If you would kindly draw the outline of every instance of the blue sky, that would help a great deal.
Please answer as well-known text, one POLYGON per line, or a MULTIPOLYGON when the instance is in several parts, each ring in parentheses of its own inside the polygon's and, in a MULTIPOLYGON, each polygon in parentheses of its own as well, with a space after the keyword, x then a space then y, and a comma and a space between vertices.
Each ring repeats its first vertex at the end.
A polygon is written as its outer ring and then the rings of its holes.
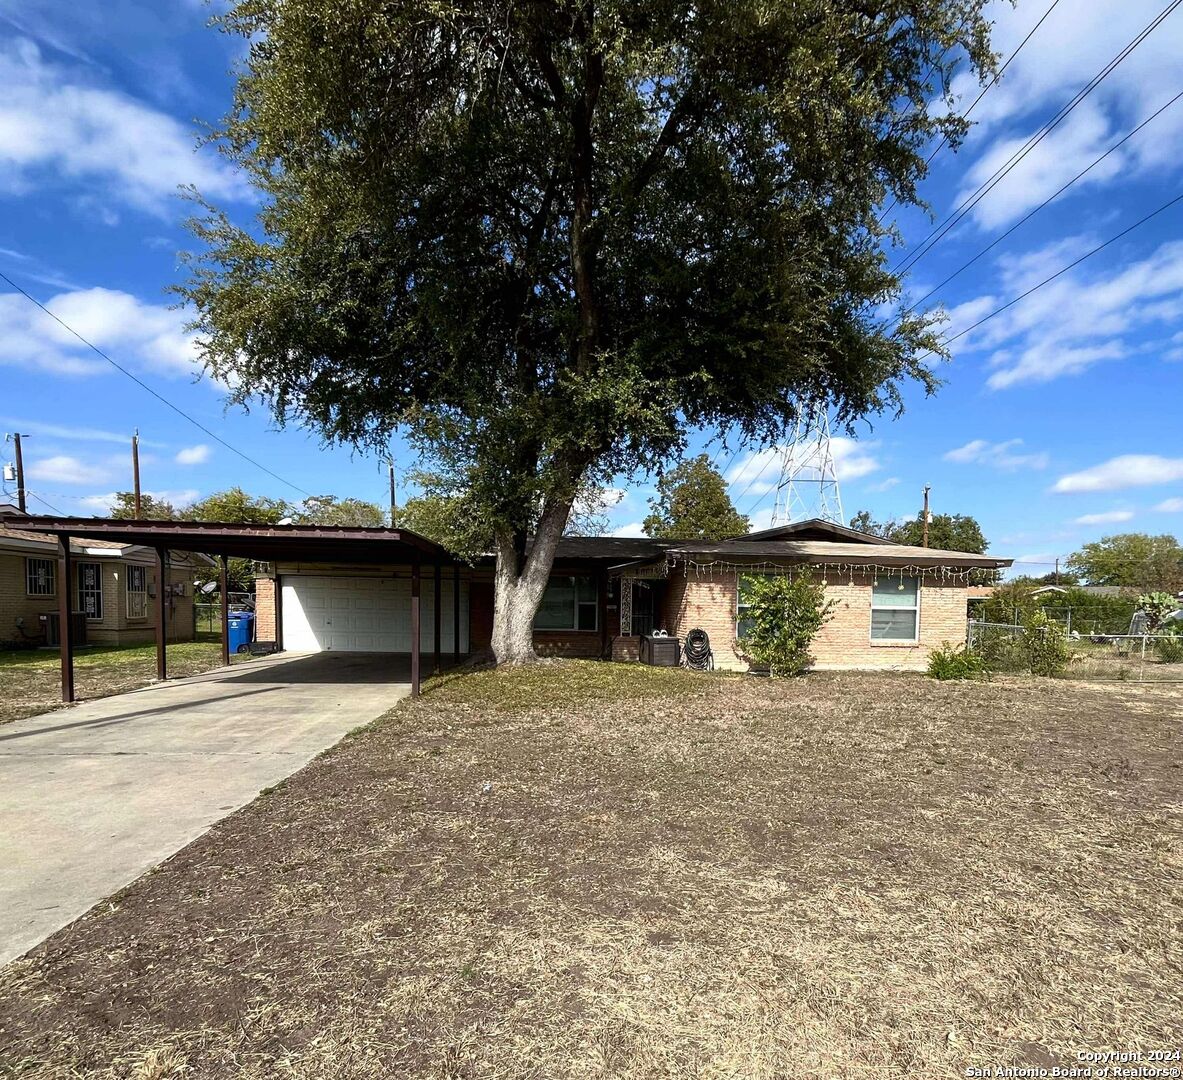
MULTIPOLYGON (((199 122, 215 120, 227 107, 236 43, 204 27, 210 10, 198 0, 106 0, 102 5, 40 0, 0 1, 0 270, 209 428, 305 491, 385 500, 385 472, 375 459, 321 447, 311 434, 274 430, 264 413, 225 412, 217 386, 195 373, 184 313, 172 309, 165 288, 181 278, 176 253, 188 245, 178 185, 191 184, 239 216, 251 213, 250 192, 213 152, 194 150, 199 122)), ((974 514, 996 550, 1038 574, 1083 542, 1117 531, 1183 532, 1183 204, 1179 204, 958 341, 935 398, 909 391, 903 419, 881 418, 834 442, 846 515, 866 508, 882 519, 916 513, 924 484, 932 484, 933 510, 974 514)), ((128 436, 140 428, 144 487, 181 503, 237 483, 255 493, 298 499, 301 493, 247 464, 146 394, 0 283, 0 430, 30 433, 25 455, 34 508, 100 514, 110 492, 130 487, 128 436)), ((1183 191, 1183 106, 1181 100, 933 297, 948 309, 948 332, 956 333, 1183 191)), ((941 151, 923 190, 941 220, 1117 53, 1162 7, 1160 0, 1062 0, 973 114, 978 122, 961 152, 941 151)), ((912 270, 911 294, 922 296, 1183 89, 1183 12, 1175 12, 912 270)), ((763 526, 771 514, 777 470, 772 453, 738 454, 719 452, 739 508, 763 526)), ((1050 0, 996 5, 996 49, 1007 56, 1044 13, 1050 0)), ((610 529, 637 533, 651 490, 639 481, 608 496, 610 529)), ((925 239, 933 225, 911 210, 898 216, 906 241, 898 259, 925 239)), ((967 105, 979 88, 965 79, 956 87, 967 105)))

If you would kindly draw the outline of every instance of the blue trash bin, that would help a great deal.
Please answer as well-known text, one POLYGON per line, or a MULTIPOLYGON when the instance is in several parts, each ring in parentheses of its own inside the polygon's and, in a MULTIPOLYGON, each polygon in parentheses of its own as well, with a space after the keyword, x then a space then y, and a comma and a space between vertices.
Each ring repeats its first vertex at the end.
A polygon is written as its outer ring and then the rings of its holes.
POLYGON ((246 653, 253 638, 253 624, 255 616, 250 612, 238 612, 230 615, 228 620, 229 634, 229 652, 234 653, 246 653))

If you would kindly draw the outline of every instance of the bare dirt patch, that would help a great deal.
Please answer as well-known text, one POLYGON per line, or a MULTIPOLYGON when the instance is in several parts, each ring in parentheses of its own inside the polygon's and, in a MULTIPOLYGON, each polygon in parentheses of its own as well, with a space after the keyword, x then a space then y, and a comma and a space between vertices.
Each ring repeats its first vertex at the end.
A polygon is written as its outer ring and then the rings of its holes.
POLYGON ((890 675, 817 675, 792 683, 576 663, 451 677, 337 748, 0 974, 0 1069, 26 1076, 377 1077, 938 1077, 963 1074, 967 1065, 1075 1063, 1076 1051, 1183 1046, 1183 778, 1179 750, 1183 693, 1017 679, 972 686, 890 675))

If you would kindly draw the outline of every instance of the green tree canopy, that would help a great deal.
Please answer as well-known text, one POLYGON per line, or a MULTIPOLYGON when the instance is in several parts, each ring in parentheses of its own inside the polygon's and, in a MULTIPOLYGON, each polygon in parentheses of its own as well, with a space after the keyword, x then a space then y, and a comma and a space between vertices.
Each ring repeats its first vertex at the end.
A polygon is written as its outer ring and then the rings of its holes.
POLYGON ((895 523, 890 521, 884 522, 876 521, 869 510, 861 510, 850 519, 850 527, 868 534, 889 538, 895 527, 895 523))
POLYGON ((1106 537, 1098 541, 1084 544, 1080 550, 1069 556, 1066 566, 1089 584, 1131 587, 1146 591, 1166 591, 1175 593, 1183 589, 1183 547, 1175 536, 1164 534, 1156 536, 1142 533, 1127 533, 1106 537))
POLYGON ((749 519, 737 511, 728 495, 727 486, 721 473, 714 467, 705 453, 694 458, 682 461, 673 469, 662 474, 657 483, 657 496, 649 501, 651 511, 644 520, 643 527, 646 535, 658 538, 720 540, 746 533, 749 529, 749 519))
POLYGON ((494 651, 503 661, 532 658, 531 624, 572 505, 582 487, 652 467, 680 452, 691 428, 733 429, 749 442, 772 443, 792 426, 802 402, 824 401, 842 422, 899 405, 904 382, 936 383, 923 358, 943 352, 932 318, 901 310, 895 320, 881 314, 899 300, 901 279, 887 268, 880 209, 886 200, 913 205, 933 136, 958 142, 967 128, 948 90, 958 65, 981 75, 993 66, 982 0, 875 1, 854 7, 825 0, 567 0, 413 4, 348 0, 239 0, 215 22, 250 43, 220 143, 262 195, 257 227, 241 228, 213 209, 194 226, 202 245, 182 294, 194 305, 203 360, 239 402, 266 400, 278 422, 305 422, 331 440, 383 448, 397 425, 493 534, 498 563, 494 651))
POLYGON ((308 496, 293 515, 293 521, 299 524, 311 524, 365 527, 379 527, 387 524, 387 513, 376 504, 351 497, 340 499, 332 495, 308 496))
MULTIPOLYGON (((931 519, 928 532, 928 547, 981 554, 986 552, 988 543, 977 520, 970 515, 956 514, 934 514, 931 519)), ((919 513, 915 519, 902 522, 876 522, 869 511, 863 510, 850 519, 851 527, 870 534, 884 537, 900 544, 920 546, 924 538, 923 517, 919 513)))
MULTIPOLYGON (((173 505, 165 500, 142 493, 140 503, 140 518, 146 520, 169 520, 177 517, 177 512, 173 505)), ((109 516, 116 519, 125 520, 135 519, 135 499, 134 492, 115 492, 114 501, 109 508, 109 516)))
MULTIPOLYGON (((929 524, 928 535, 928 546, 933 548, 982 554, 987 550, 988 544, 979 524, 973 516, 960 514, 934 514, 929 524)), ((917 546, 921 545, 923 538, 923 518, 920 514, 914 519, 895 525, 889 537, 899 543, 917 546)))
POLYGON ((286 501, 262 496, 251 496, 238 486, 211 495, 186 507, 179 515, 185 521, 209 521, 235 523, 274 524, 293 515, 293 509, 286 501))
MULTIPOLYGON (((182 520, 261 524, 274 524, 292 515, 292 509, 284 500, 249 495, 237 486, 211 495, 185 508, 178 515, 182 520)), ((233 557, 228 560, 229 590, 237 592, 253 592, 255 577, 254 564, 250 559, 233 557)), ((195 574, 195 580, 200 584, 219 581, 218 568, 201 568, 195 574)))

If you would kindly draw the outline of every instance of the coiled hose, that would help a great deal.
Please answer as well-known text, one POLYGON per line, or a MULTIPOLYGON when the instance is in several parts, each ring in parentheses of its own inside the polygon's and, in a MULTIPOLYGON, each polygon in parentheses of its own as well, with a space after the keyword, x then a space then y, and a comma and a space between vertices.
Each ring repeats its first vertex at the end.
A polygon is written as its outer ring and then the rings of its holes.
POLYGON ((693 628, 687 635, 684 645, 683 653, 685 664, 688 668, 698 671, 706 671, 713 670, 713 655, 707 633, 700 628, 693 628))

